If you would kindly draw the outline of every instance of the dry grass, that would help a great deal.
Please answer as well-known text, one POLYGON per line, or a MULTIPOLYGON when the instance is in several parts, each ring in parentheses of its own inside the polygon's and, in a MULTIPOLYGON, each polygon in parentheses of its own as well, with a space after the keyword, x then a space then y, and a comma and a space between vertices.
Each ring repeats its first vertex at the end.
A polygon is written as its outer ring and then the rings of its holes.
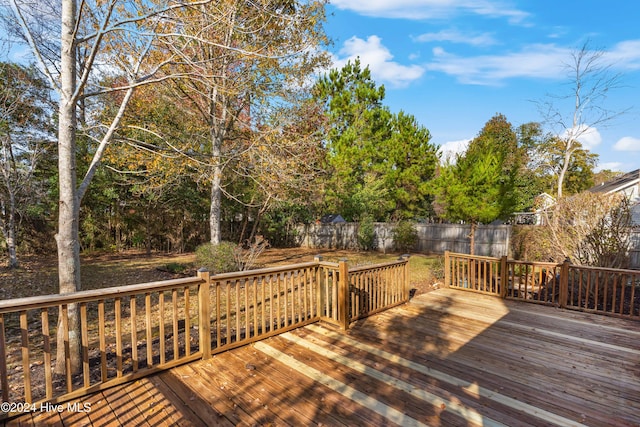
MULTIPOLYGON (((119 254, 107 254, 82 257, 82 285, 85 290, 166 280, 181 277, 194 275, 197 268, 194 254, 154 254, 150 256, 139 252, 126 252, 119 254), (171 266, 184 266, 184 271, 173 274, 171 266)), ((54 294, 58 292, 57 257, 39 257, 21 258, 21 267, 17 269, 0 268, 0 299, 20 298, 29 296, 54 294)), ((374 252, 364 252, 299 248, 272 248, 265 251, 259 258, 257 267, 262 267, 291 264, 312 261, 315 255, 321 255, 325 261, 336 262, 346 258, 350 266, 367 265, 398 259, 399 253, 385 254, 374 252)), ((438 273, 440 256, 428 256, 420 254, 412 254, 410 261, 411 283, 418 294, 430 290, 432 284, 440 280, 438 273)))

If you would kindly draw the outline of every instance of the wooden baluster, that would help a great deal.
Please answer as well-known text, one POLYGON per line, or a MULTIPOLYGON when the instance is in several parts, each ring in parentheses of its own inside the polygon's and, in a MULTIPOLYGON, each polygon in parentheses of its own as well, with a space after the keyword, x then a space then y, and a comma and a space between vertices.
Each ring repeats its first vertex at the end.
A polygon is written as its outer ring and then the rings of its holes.
POLYGON ((138 351, 137 344, 138 340, 137 335, 137 317, 136 296, 132 295, 129 302, 130 306, 131 340, 131 346, 132 368, 133 372, 138 372, 138 351))
MULTIPOLYGON (((51 342, 49 322, 48 308, 43 308, 41 312, 41 323, 43 342, 43 358, 45 377, 45 395, 47 399, 52 398, 53 394, 52 365, 51 342)), ((0 342, 4 343, 4 329, 2 326, 1 330, 2 336, 0 336, 0 342)), ((6 362, 6 358, 4 352, 0 352, 0 358, 6 362)), ((3 392, 5 387, 3 383, 3 392)))
POLYGON ((172 320, 173 342, 173 360, 177 360, 180 354, 179 339, 179 328, 178 305, 178 296, 177 289, 173 288, 172 291, 172 320))
POLYGON ((104 300, 100 300, 98 303, 98 311, 99 333, 99 343, 101 359, 101 381, 106 382, 108 378, 107 364, 106 345, 105 320, 105 313, 104 300))
POLYGON ((221 283, 217 281, 215 282, 216 304, 216 348, 222 347, 221 346, 221 306, 221 283))
POLYGON ((146 329, 146 349, 147 367, 150 368, 153 366, 153 346, 152 323, 151 298, 151 295, 148 291, 145 295, 145 307, 146 329))
POLYGON ((160 291, 158 296, 159 312, 159 344, 160 360, 160 364, 164 364, 166 362, 165 333, 165 305, 164 292, 160 291))
POLYGON ((266 326, 266 303, 265 294, 266 280, 266 276, 262 275, 259 281, 260 285, 261 301, 260 306, 261 304, 261 333, 263 334, 267 332, 266 326))
POLYGON ((116 296, 114 304, 115 320, 116 355, 117 377, 122 377, 123 373, 123 367, 122 344, 122 327, 121 298, 116 296))
POLYGON ((191 354, 191 336, 190 311, 190 292, 188 286, 184 288, 184 306, 185 328, 184 332, 185 352, 185 357, 189 357, 191 354))
MULTIPOLYGON (((210 327, 211 323, 210 306, 210 273, 204 269, 200 269, 198 272, 198 277, 203 280, 203 283, 199 284, 198 293, 199 331, 199 348, 202 353, 202 358, 207 359, 211 357, 211 332, 210 327)), ((164 332, 161 321, 161 344, 164 338, 164 332)), ((161 356, 163 351, 163 346, 161 345, 161 356)), ((162 302, 161 304, 161 312, 162 310, 162 302)), ((159 316, 163 319, 163 315, 159 316)), ((160 363, 163 363, 162 358, 160 363)))
POLYGON ((67 392, 73 392, 72 375, 71 363, 70 344, 69 335, 68 312, 68 305, 62 305, 61 308, 62 324, 64 339, 65 366, 66 380, 67 392))
MULTIPOLYGON (((87 306, 84 302, 80 304, 80 315, 81 335, 82 357, 83 385, 87 389, 90 385, 90 376, 89 353, 88 323, 87 310, 87 306)), ((43 319, 43 328, 44 326, 44 317, 43 319)), ((45 370, 46 368, 46 361, 45 359, 45 370)), ((49 364, 48 363, 50 369, 50 362, 49 364)), ((46 350, 45 355, 46 357, 46 350)), ((48 324, 47 327, 48 330, 48 324)))
MULTIPOLYGON (((24 310, 19 313, 20 320, 21 336, 21 347, 22 363, 24 386, 24 398, 26 403, 32 403, 31 381, 29 355, 28 322, 27 315, 27 311, 24 310)), ((66 335, 66 341, 68 344, 68 335, 66 335)))

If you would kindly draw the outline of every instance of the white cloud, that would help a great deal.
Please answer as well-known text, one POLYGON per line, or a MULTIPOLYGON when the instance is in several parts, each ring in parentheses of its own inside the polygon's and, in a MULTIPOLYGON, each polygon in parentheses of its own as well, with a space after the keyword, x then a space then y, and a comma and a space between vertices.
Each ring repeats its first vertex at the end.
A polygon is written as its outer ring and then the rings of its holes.
POLYGON ((494 45, 498 43, 494 37, 490 33, 474 34, 465 34, 455 30, 444 30, 439 32, 422 34, 414 38, 415 41, 422 42, 432 42, 432 41, 457 43, 478 46, 487 46, 494 45))
POLYGON ((623 171, 622 166, 623 168, 623 163, 619 162, 605 162, 601 164, 594 168, 594 172, 599 172, 603 170, 619 171, 623 171))
POLYGON ((521 51, 508 53, 501 55, 484 55, 472 57, 462 57, 446 52, 441 46, 433 49, 434 60, 426 66, 426 70, 437 71, 456 77, 460 83, 484 85, 501 85, 505 79, 514 78, 540 78, 555 79, 564 77, 564 68, 562 64, 570 54, 570 50, 558 47, 552 44, 537 44, 524 47, 521 51))
POLYGON ((588 150, 592 150, 602 142, 602 137, 599 131, 594 127, 590 127, 586 125, 581 125, 576 128, 572 129, 567 129, 560 137, 566 138, 571 136, 575 138, 582 144, 583 148, 588 150))
MULTIPOLYGON (((566 79, 567 69, 567 64, 571 62, 571 55, 575 52, 575 48, 557 46, 555 43, 527 45, 516 51, 490 55, 482 55, 465 57, 449 53, 442 46, 433 47, 433 60, 424 67, 429 71, 441 72, 453 76, 460 82, 466 84, 489 85, 502 85, 506 79, 519 78, 566 79)), ((606 51, 601 59, 601 65, 610 65, 615 69, 624 71, 635 70, 640 70, 640 39, 623 41, 615 45, 613 49, 606 51)), ((440 41, 464 43, 482 42, 483 37, 490 37, 485 33, 476 40, 471 37, 465 39, 465 35, 452 31, 445 31, 437 33, 430 33, 419 36, 414 40, 421 41, 440 41)))
POLYGON ((606 52, 604 58, 607 64, 611 64, 618 69, 632 70, 636 70, 640 69, 640 40, 628 40, 616 44, 613 49, 606 52))
POLYGON ((463 139, 465 140, 450 141, 445 143, 440 146, 439 151, 441 154, 441 158, 442 162, 447 163, 445 162, 455 163, 456 155, 464 153, 467 149, 469 144, 472 139, 463 139))
POLYGON ((627 136, 622 138, 616 142, 613 148, 617 151, 628 151, 635 152, 640 151, 640 138, 636 138, 627 136))
POLYGON ((491 0, 397 0, 393 1, 385 0, 334 0, 330 3, 340 9, 352 10, 363 15, 387 18, 398 18, 415 20, 432 19, 443 19, 462 14, 473 14, 495 18, 505 18, 511 23, 515 24, 522 23, 529 15, 528 13, 509 6, 509 2, 491 0))
POLYGON ((359 57, 363 67, 368 65, 374 79, 378 83, 387 83, 395 87, 404 87, 421 77, 425 71, 423 67, 416 65, 403 65, 393 60, 393 56, 389 50, 382 44, 382 40, 377 36, 373 35, 364 40, 354 36, 345 42, 339 53, 339 58, 334 58, 334 67, 341 68, 350 60, 352 61, 359 57))

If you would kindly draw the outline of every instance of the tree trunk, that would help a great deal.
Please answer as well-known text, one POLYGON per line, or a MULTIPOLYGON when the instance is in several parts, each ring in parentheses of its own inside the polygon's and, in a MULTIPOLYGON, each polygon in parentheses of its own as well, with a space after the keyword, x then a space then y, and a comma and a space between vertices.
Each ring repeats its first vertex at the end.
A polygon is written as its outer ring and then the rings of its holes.
POLYGON ((17 257, 16 240, 16 205, 15 196, 13 192, 9 192, 9 214, 6 235, 6 242, 8 253, 9 260, 8 265, 9 268, 17 268, 19 265, 17 257))
POLYGON ((477 227, 477 222, 472 220, 471 224, 471 228, 469 236, 470 238, 470 255, 475 255, 475 234, 477 227))
POLYGON ((152 242, 151 219, 151 215, 149 214, 150 208, 144 213, 145 227, 145 247, 147 256, 150 256, 152 252, 152 242))
POLYGON ((8 135, 7 137, 3 138, 2 157, 1 161, 2 167, 3 182, 8 198, 7 205, 3 202, 0 207, 7 215, 6 221, 0 221, 2 228, 2 232, 7 246, 8 256, 8 268, 18 268, 17 251, 16 228, 16 183, 18 179, 17 167, 15 163, 11 139, 8 135))
POLYGON ((245 239, 244 240, 245 233, 246 235, 246 230, 248 226, 248 222, 250 213, 250 209, 247 207, 244 216, 243 214, 242 226, 240 231, 238 240, 238 244, 242 245, 245 239))
POLYGON ((568 170, 571 159, 573 152, 572 141, 568 141, 566 149, 563 157, 563 161, 562 168, 558 176, 558 180, 557 199, 558 201, 562 198, 563 194, 563 185, 567 170, 568 170))
MULTIPOLYGON (((76 11, 76 0, 62 0, 62 11, 61 60, 60 66, 61 88, 59 110, 58 146, 59 170, 59 222, 57 235, 59 287, 60 293, 71 293, 81 289, 79 246, 79 202, 77 194, 76 159, 76 101, 74 97, 76 81, 76 62, 74 34, 76 11)), ((73 304, 68 306, 69 337, 67 342, 62 326, 62 309, 58 321, 57 350, 55 372, 62 375, 65 371, 65 347, 68 347, 72 373, 78 372, 80 368, 80 326, 77 306, 73 304)))
POLYGON ((221 214, 222 192, 221 186, 222 178, 222 167, 220 159, 221 147, 221 140, 218 136, 214 136, 213 141, 212 156, 214 165, 213 166, 213 173, 211 187, 210 214, 209 222, 210 224, 210 243, 214 245, 220 244, 221 240, 221 214))

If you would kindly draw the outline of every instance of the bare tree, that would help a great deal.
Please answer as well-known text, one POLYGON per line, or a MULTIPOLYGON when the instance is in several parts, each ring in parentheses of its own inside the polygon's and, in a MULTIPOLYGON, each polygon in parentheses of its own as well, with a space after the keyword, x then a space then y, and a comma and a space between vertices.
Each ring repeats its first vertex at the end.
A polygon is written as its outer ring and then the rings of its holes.
POLYGON ((552 211, 545 211, 545 225, 525 228, 525 234, 519 238, 526 258, 531 260, 561 262, 568 257, 574 264, 613 268, 628 268, 631 230, 631 202, 625 195, 592 193, 587 191, 561 199, 552 211))
POLYGON ((579 50, 571 52, 571 62, 565 64, 570 89, 567 94, 557 95, 549 95, 547 100, 538 104, 539 109, 544 121, 560 139, 562 153, 557 175, 557 195, 559 200, 563 195, 563 186, 566 175, 573 158, 574 153, 583 147, 579 141, 595 128, 607 125, 615 118, 626 111, 616 111, 605 108, 606 98, 610 91, 621 87, 621 75, 612 71, 611 64, 606 62, 605 50, 592 50, 587 40, 579 50))

